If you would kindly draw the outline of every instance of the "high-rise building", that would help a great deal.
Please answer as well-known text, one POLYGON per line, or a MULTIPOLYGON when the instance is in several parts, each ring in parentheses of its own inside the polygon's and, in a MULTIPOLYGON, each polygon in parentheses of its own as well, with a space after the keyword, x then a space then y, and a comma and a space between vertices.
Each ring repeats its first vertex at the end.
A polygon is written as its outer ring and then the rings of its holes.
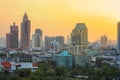
POLYGON ((62 36, 56 36, 56 41, 59 42, 60 50, 64 49, 64 37, 62 36))
POLYGON ((81 52, 79 51, 87 48, 88 40, 87 28, 85 24, 83 23, 77 23, 71 34, 71 46, 73 47, 77 47, 75 48, 70 48, 74 50, 69 50, 75 53, 78 54, 81 52), (74 51, 75 51, 76 52, 74 52, 74 51))
POLYGON ((32 37, 32 48, 35 49, 40 47, 40 39, 38 34, 33 34, 32 37))
POLYGON ((88 34, 87 28, 85 24, 86 23, 77 23, 75 27, 72 31, 71 36, 71 44, 69 46, 69 50, 71 54, 72 52, 73 58, 73 63, 74 67, 81 66, 85 66, 86 63, 90 63, 90 61, 89 57, 85 51, 85 49, 87 49, 88 40, 88 36, 87 32, 88 34))
POLYGON ((106 46, 107 46, 108 42, 108 38, 105 34, 104 36, 101 36, 101 40, 99 41, 101 41, 101 45, 106 46))
POLYGON ((101 43, 100 47, 103 49, 107 49, 108 43, 108 38, 105 34, 104 36, 101 36, 100 41, 100 45, 101 43))
POLYGON ((32 48, 35 49, 41 49, 42 47, 42 30, 38 29, 36 29, 35 32, 36 33, 32 35, 32 48))
POLYGON ((59 36, 51 37, 45 36, 45 51, 50 51, 51 45, 51 43, 57 41, 55 42, 59 43, 59 51, 63 49, 64 47, 64 37, 63 36, 59 36))
POLYGON ((55 37, 53 37, 45 36, 45 50, 46 52, 50 50, 50 43, 54 41, 55 39, 55 37))
POLYGON ((18 49, 18 26, 15 25, 15 22, 14 24, 10 26, 10 33, 7 33, 6 36, 6 48, 9 49, 18 49))
POLYGON ((28 15, 25 13, 23 17, 23 19, 21 25, 21 48, 23 49, 30 48, 30 20, 28 19, 28 15))
POLYGON ((120 22, 118 22, 117 25, 117 51, 120 55, 120 22))

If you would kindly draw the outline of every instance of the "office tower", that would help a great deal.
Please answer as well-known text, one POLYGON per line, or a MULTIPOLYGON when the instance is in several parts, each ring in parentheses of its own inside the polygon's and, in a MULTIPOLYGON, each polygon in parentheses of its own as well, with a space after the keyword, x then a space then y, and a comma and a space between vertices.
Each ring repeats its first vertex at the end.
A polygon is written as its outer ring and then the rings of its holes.
POLYGON ((51 45, 51 43, 57 41, 55 42, 59 43, 59 51, 63 49, 64 49, 64 37, 62 36, 51 37, 45 36, 45 51, 50 51, 51 45))
POLYGON ((50 49, 50 43, 54 41, 55 39, 55 37, 53 37, 45 36, 45 50, 47 53, 50 49))
POLYGON ((14 22, 13 25, 10 26, 10 33, 7 33, 6 36, 6 48, 9 49, 18 49, 18 26, 14 25, 16 24, 14 22))
POLYGON ((108 38, 105 34, 103 37, 102 35, 100 39, 101 47, 102 49, 106 49, 108 44, 108 38))
POLYGON ((36 33, 32 35, 32 48, 35 49, 40 49, 42 46, 42 30, 38 29, 36 29, 35 32, 36 33))
POLYGON ((35 35, 36 33, 39 37, 39 47, 42 47, 42 30, 40 29, 36 29, 35 31, 35 35))
POLYGON ((106 46, 107 46, 108 42, 108 38, 105 34, 104 36, 101 36, 100 42, 101 40, 101 45, 106 46))
POLYGON ((62 36, 56 36, 56 41, 59 42, 60 50, 64 49, 64 37, 62 36))
MULTIPOLYGON (((75 45, 79 46, 79 49, 86 49, 87 47, 88 41, 88 37, 86 25, 83 23, 77 23, 71 34, 71 45, 75 45)), ((79 51, 79 50, 78 49, 78 51, 79 51)))
POLYGON ((86 23, 77 23, 75 27, 72 31, 71 36, 71 44, 69 46, 69 52, 72 53, 73 57, 73 63, 74 67, 81 66, 85 66, 86 63, 90 64, 88 63, 90 63, 90 59, 86 52, 83 50, 87 49, 88 40, 88 36, 87 32, 88 34, 87 28, 85 24, 86 23))
POLYGON ((118 22, 117 25, 117 51, 120 55, 120 22, 118 22))
POLYGON ((23 19, 21 25, 21 48, 24 49, 30 48, 30 20, 28 19, 28 15, 25 13, 23 17, 23 19))

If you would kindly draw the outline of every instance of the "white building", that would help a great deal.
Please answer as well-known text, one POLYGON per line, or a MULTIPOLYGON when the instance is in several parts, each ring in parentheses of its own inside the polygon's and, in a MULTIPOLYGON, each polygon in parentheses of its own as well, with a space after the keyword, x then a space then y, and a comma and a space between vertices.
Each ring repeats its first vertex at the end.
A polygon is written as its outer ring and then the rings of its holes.
POLYGON ((36 50, 41 50, 42 46, 42 31, 40 29, 36 29, 35 32, 36 33, 32 35, 32 48, 36 50))

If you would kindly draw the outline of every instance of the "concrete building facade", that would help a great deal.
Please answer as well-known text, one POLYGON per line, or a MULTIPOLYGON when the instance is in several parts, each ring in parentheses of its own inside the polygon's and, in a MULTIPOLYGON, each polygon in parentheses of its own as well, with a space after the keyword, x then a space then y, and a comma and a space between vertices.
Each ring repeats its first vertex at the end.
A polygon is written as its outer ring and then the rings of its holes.
POLYGON ((23 19, 21 25, 21 48, 24 49, 30 48, 30 20, 28 19, 28 15, 25 13, 23 17, 23 19))
POLYGON ((10 33, 7 33, 6 36, 6 48, 9 49, 18 49, 18 26, 14 25, 16 24, 14 22, 13 25, 10 26, 10 33))
POLYGON ((71 44, 69 46, 69 52, 72 53, 73 57, 73 61, 74 67, 81 66, 85 66, 86 63, 89 63, 89 60, 85 59, 89 57, 88 56, 86 52, 84 51, 87 49, 88 39, 88 33, 87 35, 88 31, 87 28, 85 24, 86 23, 77 23, 75 27, 72 31, 71 36, 71 44))

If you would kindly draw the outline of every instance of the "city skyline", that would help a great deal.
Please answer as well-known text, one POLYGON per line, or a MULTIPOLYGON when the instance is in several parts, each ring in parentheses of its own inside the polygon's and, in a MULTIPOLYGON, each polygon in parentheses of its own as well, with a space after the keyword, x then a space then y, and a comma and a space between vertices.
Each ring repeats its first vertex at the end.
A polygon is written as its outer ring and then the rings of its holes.
POLYGON ((12 22, 16 22, 16 25, 17 23, 20 31, 20 24, 22 17, 25 12, 28 14, 29 18, 31 21, 31 35, 33 34, 35 29, 37 28, 41 28, 43 31, 43 36, 56 36, 58 35, 66 37, 71 34, 70 33, 74 27, 76 23, 85 23, 88 28, 88 40, 90 41, 94 41, 104 34, 108 36, 108 38, 109 38, 113 40, 117 40, 116 36, 117 32, 117 22, 119 22, 120 20, 120 13, 119 6, 120 1, 118 0, 99 0, 101 1, 91 0, 93 1, 85 0, 62 0, 58 1, 54 0, 46 0, 42 1, 36 0, 27 1, 29 0, 23 1, 24 0, 19 1, 15 0, 11 1, 3 0, 5 1, 0 1, 0 9, 2 10, 1 14, 0 25, 1 26, 0 31, 0 37, 5 37, 6 32, 10 31, 9 30, 9 26, 12 22))

